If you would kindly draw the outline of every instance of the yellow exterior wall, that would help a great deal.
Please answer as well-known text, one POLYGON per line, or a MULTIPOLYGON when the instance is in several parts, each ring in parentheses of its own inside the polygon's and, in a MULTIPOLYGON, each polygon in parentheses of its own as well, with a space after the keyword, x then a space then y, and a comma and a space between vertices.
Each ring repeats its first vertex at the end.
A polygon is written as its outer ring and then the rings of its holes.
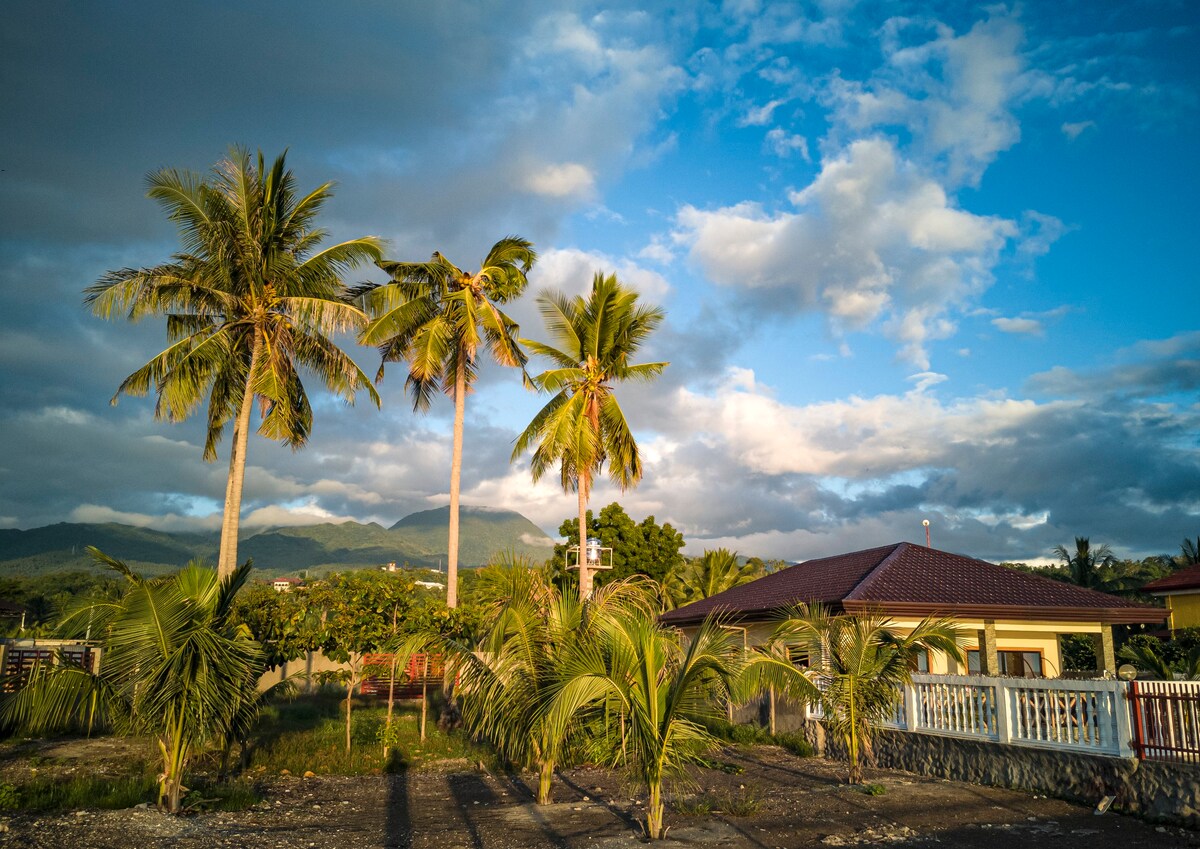
MULTIPOLYGON (((1101 622, 1043 622, 1012 620, 995 620, 997 651, 1037 651, 1042 654, 1043 676, 1052 678, 1062 675, 1062 661, 1058 637, 1062 634, 1099 634, 1103 628, 1101 622)), ((956 664, 945 654, 933 652, 930 658, 930 672, 937 674, 967 674, 967 664, 956 664)), ((967 650, 977 650, 979 646, 978 632, 984 629, 983 620, 962 620, 957 623, 962 632, 964 657, 967 650)), ((769 625, 757 624, 744 628, 733 628, 744 634, 743 638, 748 646, 760 645, 768 639, 772 629, 769 625)), ((910 633, 920 620, 895 618, 890 620, 890 628, 899 635, 910 633)), ((1190 597, 1195 599, 1197 615, 1200 618, 1200 594, 1190 597)), ((688 626, 683 630, 687 636, 695 632, 695 626, 688 626)))
POLYGON ((1191 627, 1200 627, 1200 593, 1194 592, 1177 594, 1168 594, 1165 598, 1167 607, 1170 611, 1169 626, 1172 630, 1191 627))

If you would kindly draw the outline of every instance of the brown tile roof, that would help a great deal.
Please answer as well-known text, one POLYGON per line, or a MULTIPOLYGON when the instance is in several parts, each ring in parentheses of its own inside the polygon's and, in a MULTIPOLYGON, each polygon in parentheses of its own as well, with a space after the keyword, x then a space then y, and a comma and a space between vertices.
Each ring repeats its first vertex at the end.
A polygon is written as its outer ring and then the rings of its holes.
POLYGON ((1148 583, 1143 587, 1144 591, 1156 594, 1171 590, 1183 590, 1200 589, 1200 564, 1179 571, 1173 574, 1148 583))
POLYGON ((990 618, 1077 621, 1120 623, 1164 621, 1165 610, 960 555, 903 542, 892 545, 807 561, 663 615, 662 621, 669 624, 697 623, 714 611, 741 620, 764 619, 777 610, 799 602, 817 602, 848 612, 880 611, 891 616, 936 614, 990 618))

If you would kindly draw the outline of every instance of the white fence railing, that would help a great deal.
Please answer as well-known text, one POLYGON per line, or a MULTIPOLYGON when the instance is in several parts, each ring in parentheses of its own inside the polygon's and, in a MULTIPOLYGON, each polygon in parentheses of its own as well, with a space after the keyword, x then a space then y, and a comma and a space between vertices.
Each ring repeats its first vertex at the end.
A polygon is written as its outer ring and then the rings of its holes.
MULTIPOLYGON (((1005 678, 970 675, 913 674, 911 684, 902 688, 895 712, 882 724, 891 729, 1085 753, 1200 764, 1200 681, 1132 681, 1005 678)), ((819 720, 823 714, 818 704, 808 707, 807 717, 819 720)))
MULTIPOLYGON (((895 714, 883 723, 886 728, 1012 744, 1125 757, 1134 756, 1130 711, 1125 695, 1127 685, 1123 681, 1003 678, 968 675, 913 674, 911 684, 903 688, 895 714)), ((1196 728, 1200 713, 1192 715, 1190 727, 1196 728)), ((808 711, 811 718, 820 719, 820 709, 808 711)))

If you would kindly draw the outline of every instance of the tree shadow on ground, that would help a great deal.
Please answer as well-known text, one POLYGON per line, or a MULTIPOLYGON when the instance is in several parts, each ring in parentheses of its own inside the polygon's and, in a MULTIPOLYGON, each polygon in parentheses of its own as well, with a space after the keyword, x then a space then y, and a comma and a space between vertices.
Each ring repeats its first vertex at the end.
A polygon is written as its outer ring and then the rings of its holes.
POLYGON ((408 773, 403 770, 384 777, 388 784, 384 833, 384 849, 409 849, 413 843, 413 826, 411 816, 408 773))

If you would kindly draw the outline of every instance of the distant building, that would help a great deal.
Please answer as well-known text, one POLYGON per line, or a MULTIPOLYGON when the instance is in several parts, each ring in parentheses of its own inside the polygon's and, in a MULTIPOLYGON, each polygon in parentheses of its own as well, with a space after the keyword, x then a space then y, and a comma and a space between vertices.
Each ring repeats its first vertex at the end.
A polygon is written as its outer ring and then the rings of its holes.
POLYGON ((1147 593, 1164 599, 1169 615, 1168 625, 1171 630, 1192 627, 1200 627, 1200 564, 1182 570, 1171 575, 1146 584, 1141 590, 1147 593))
POLYGON ((796 603, 819 603, 835 613, 862 614, 876 613, 891 619, 897 633, 909 632, 925 616, 951 617, 964 634, 967 664, 961 667, 948 657, 922 655, 918 660, 920 672, 1047 677, 1057 677, 1063 673, 1059 637, 1066 634, 1091 634, 1096 648, 1097 670, 1110 675, 1116 672, 1112 631, 1113 624, 1162 623, 1168 615, 1165 610, 968 557, 905 542, 807 561, 664 614, 661 621, 684 628, 697 626, 710 614, 719 614, 727 625, 744 628, 752 645, 766 640, 776 615, 796 603))
POLYGON ((303 586, 303 580, 293 577, 281 577, 272 580, 272 587, 278 592, 287 592, 297 587, 303 586))

